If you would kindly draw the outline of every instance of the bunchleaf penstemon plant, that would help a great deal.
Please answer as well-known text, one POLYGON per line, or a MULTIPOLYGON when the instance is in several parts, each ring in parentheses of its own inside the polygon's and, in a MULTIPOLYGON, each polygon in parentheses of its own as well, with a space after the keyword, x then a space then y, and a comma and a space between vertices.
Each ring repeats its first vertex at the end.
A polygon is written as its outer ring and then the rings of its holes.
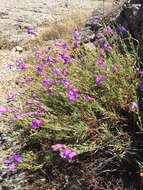
MULTIPOLYGON (((140 84, 140 91, 143 91, 143 86, 138 75, 143 73, 137 65, 138 55, 133 46, 133 38, 129 35, 128 40, 133 48, 131 52, 127 49, 121 34, 129 32, 123 27, 120 28, 120 36, 112 26, 106 26, 101 18, 94 16, 94 18, 103 24, 103 30, 98 33, 97 37, 93 43, 95 49, 91 52, 85 45, 80 43, 80 36, 76 28, 74 31, 74 37, 73 42, 69 47, 66 43, 55 41, 53 45, 44 50, 37 50, 35 54, 35 60, 30 64, 26 64, 21 58, 16 61, 17 67, 23 74, 23 80, 20 85, 20 90, 17 94, 11 95, 8 99, 9 101, 20 101, 21 109, 8 109, 1 107, 0 112, 10 116, 9 124, 15 125, 19 125, 24 128, 25 132, 22 136, 25 143, 30 147, 24 155, 24 159, 29 158, 29 163, 32 167, 46 163, 53 159, 52 151, 59 151, 60 157, 70 162, 78 154, 96 149, 100 149, 105 145, 108 140, 110 130, 110 144, 113 150, 125 150, 130 144, 130 139, 124 139, 121 132, 111 134, 113 130, 118 126, 118 132, 122 125, 124 116, 126 122, 129 114, 137 116, 136 124, 140 118, 137 93, 137 89, 140 84), (33 152, 34 146, 39 147, 39 151, 43 151, 45 156, 41 159, 37 150, 33 152), (118 41, 124 50, 123 54, 118 45, 118 41)), ((32 29, 28 29, 28 34, 34 35, 38 34, 32 29)), ((20 164, 25 167, 24 161, 20 164)), ((9 160, 13 164, 13 158, 9 160)), ((10 166, 15 168, 15 166, 10 166)))

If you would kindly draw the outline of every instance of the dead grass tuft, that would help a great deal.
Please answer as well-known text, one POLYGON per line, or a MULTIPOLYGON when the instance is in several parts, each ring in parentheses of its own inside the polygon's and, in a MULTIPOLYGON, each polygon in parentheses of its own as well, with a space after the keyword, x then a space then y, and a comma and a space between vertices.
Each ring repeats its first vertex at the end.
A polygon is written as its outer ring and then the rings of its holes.
POLYGON ((79 12, 73 13, 70 15, 63 15, 62 19, 53 23, 50 23, 46 28, 42 35, 42 40, 45 41, 60 39, 61 39, 68 43, 69 42, 71 41, 73 33, 73 31, 75 28, 79 30, 80 30, 83 25, 84 25, 86 20, 91 13, 91 10, 85 10, 81 11, 81 9, 79 12))

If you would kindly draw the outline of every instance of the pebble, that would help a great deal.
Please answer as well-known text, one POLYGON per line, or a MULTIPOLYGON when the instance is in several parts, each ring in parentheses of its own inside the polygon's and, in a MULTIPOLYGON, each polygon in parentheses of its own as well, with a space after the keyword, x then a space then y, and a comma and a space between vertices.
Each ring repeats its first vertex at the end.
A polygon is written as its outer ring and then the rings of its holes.
POLYGON ((21 52, 23 51, 23 48, 19 46, 16 46, 16 51, 21 52))

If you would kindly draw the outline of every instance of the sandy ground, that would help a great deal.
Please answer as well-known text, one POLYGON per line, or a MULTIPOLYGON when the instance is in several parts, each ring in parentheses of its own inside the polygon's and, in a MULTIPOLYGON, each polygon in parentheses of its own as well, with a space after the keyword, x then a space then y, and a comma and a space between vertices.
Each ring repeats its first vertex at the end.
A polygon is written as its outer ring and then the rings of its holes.
MULTIPOLYGON (((63 13, 69 14, 74 11, 79 11, 79 9, 83 10, 84 9, 92 12, 95 8, 102 8, 104 3, 100 0, 101 1, 93 0, 0 0, 0 38, 5 37, 9 37, 7 38, 11 41, 18 41, 25 38, 26 37, 22 34, 24 33, 26 28, 31 27, 36 27, 46 22, 46 23, 51 22, 57 20, 61 17, 63 13)), ((106 6, 105 2, 105 8, 106 10, 111 6, 106 6)), ((107 3, 107 4, 111 4, 112 3, 107 3)))

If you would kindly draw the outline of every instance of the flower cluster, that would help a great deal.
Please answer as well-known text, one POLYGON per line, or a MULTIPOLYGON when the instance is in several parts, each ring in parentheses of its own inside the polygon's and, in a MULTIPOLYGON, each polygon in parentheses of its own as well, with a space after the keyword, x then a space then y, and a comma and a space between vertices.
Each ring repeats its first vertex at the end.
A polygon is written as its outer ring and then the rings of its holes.
POLYGON ((59 150, 60 152, 60 154, 59 154, 61 158, 63 158, 67 160, 68 162, 72 162, 73 157, 75 157, 78 153, 72 150, 73 149, 65 148, 67 147, 63 144, 54 144, 56 145, 52 145, 53 152, 54 151, 55 151, 59 150))
POLYGON ((6 165, 8 165, 8 170, 15 170, 16 168, 15 164, 18 163, 20 163, 22 161, 22 157, 21 156, 16 154, 17 153, 13 153, 13 156, 11 157, 7 157, 9 158, 4 159, 3 163, 6 165))

